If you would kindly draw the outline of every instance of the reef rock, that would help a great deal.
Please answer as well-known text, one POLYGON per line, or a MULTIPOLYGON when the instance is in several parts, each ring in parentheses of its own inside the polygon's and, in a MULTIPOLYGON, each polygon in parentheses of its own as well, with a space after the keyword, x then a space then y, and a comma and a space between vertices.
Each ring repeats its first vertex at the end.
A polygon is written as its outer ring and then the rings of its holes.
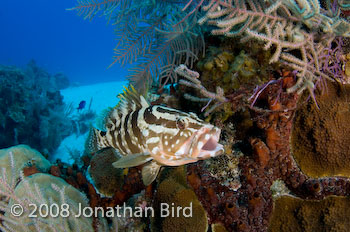
POLYGON ((63 77, 54 77, 39 67, 32 60, 28 65, 26 70, 21 70, 15 67, 9 66, 0 66, 0 148, 21 144, 27 144, 43 153, 49 153, 54 151, 59 145, 63 138, 69 135, 72 126, 70 120, 68 120, 63 98, 59 91, 62 86, 56 86, 57 82, 62 81, 63 77))

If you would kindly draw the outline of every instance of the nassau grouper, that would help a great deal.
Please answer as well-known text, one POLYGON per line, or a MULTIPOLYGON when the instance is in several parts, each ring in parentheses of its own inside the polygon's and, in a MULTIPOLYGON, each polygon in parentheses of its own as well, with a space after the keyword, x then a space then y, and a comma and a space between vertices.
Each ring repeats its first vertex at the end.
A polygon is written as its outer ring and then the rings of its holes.
POLYGON ((119 95, 120 101, 118 105, 109 112, 104 121, 105 125, 106 131, 101 131, 93 128, 90 134, 88 145, 91 150, 100 150, 104 148, 111 147, 115 148, 122 156, 119 160, 113 163, 114 168, 126 168, 145 164, 142 170, 142 176, 143 182, 146 186, 152 183, 157 176, 161 166, 178 166, 217 156, 223 153, 223 145, 218 143, 221 130, 213 125, 207 123, 199 118, 193 113, 187 113, 174 109, 158 105, 151 105, 132 87, 119 95))

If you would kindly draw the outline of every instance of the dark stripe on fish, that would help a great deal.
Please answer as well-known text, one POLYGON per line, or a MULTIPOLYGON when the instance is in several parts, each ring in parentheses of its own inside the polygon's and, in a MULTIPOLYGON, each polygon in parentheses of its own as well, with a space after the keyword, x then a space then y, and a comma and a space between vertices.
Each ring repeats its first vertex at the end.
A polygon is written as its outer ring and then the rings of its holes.
POLYGON ((123 145, 122 144, 122 139, 120 131, 121 131, 121 124, 122 126, 121 121, 118 126, 117 128, 117 120, 114 118, 110 118, 111 120, 115 125, 115 130, 112 131, 111 134, 115 139, 116 141, 116 147, 122 154, 126 154, 126 151, 123 145), (116 137, 118 138, 115 138, 116 137))
POLYGON ((133 133, 136 138, 137 138, 140 145, 144 143, 143 139, 142 134, 138 126, 137 119, 138 121, 139 110, 136 111, 132 114, 131 121, 133 133))
POLYGON ((176 114, 179 114, 181 116, 185 116, 185 114, 181 114, 181 112, 174 110, 169 109, 171 108, 161 107, 157 107, 156 110, 157 111, 160 113, 176 114))
POLYGON ((110 132, 112 137, 112 146, 119 149, 119 147, 117 143, 115 134, 115 130, 114 130, 110 132))
POLYGON ((117 125, 117 120, 114 118, 110 118, 110 119, 115 126, 117 125))
POLYGON ((201 127, 202 126, 198 123, 191 123, 191 121, 188 125, 188 127, 195 129, 200 129, 201 127))
POLYGON ((144 112, 144 119, 146 123, 156 125, 162 125, 158 122, 157 118, 153 115, 152 110, 152 108, 155 106, 150 106, 152 107, 148 107, 144 112))
MULTIPOLYGON (((189 115, 185 113, 176 111, 168 108, 162 107, 157 107, 156 109, 159 113, 163 113, 176 114, 180 117, 189 117, 189 115)), ((201 128, 201 124, 199 124, 205 122, 199 119, 197 119, 191 118, 196 121, 197 121, 197 123, 189 122, 188 127, 195 129, 199 129, 201 128)), ((172 126, 172 124, 168 124, 171 126, 172 126)), ((175 125, 176 127, 176 124, 175 125)))
POLYGON ((118 133, 117 137, 117 141, 119 145, 119 148, 121 149, 119 149, 121 153, 125 154, 123 155, 127 154, 127 152, 122 143, 122 137, 120 131, 120 126, 118 131, 117 129, 118 132, 117 135, 118 133))
MULTIPOLYGON (((139 153, 140 151, 137 146, 135 146, 132 142, 132 140, 129 133, 128 128, 128 123, 130 115, 131 114, 127 114, 125 118, 124 124, 125 138, 124 138, 126 142, 127 146, 133 155, 134 154, 139 153)), ((131 121, 131 118, 130 119, 131 121)))
POLYGON ((158 119, 161 121, 162 125, 163 125, 168 128, 177 128, 176 121, 174 121, 163 119, 158 119))
POLYGON ((109 121, 107 127, 109 131, 109 136, 111 136, 111 145, 115 148, 119 150, 121 150, 120 143, 118 140, 118 136, 120 129, 120 124, 117 128, 116 122, 117 124, 117 120, 115 118, 111 118, 111 117, 109 118, 110 122, 109 121), (113 127, 113 131, 112 129, 113 127))
POLYGON ((144 113, 144 118, 146 122, 146 123, 154 125, 162 125, 168 128, 176 128, 176 121, 170 120, 160 117, 159 119, 155 116, 153 112, 158 113, 159 113, 157 109, 160 107, 158 106, 153 106, 148 108, 147 108, 144 113))

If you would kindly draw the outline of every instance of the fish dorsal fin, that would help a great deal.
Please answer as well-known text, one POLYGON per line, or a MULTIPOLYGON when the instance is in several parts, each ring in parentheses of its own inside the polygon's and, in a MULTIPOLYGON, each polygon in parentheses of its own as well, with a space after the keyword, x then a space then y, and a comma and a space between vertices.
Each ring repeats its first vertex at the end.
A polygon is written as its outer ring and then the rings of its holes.
POLYGON ((142 107, 146 107, 145 108, 150 106, 150 105, 145 98, 141 95, 140 96, 140 102, 142 107))
POLYGON ((119 100, 120 98, 120 102, 117 106, 118 110, 121 110, 122 113, 127 113, 131 111, 134 111, 138 109, 150 106, 150 105, 143 96, 139 94, 135 88, 131 85, 127 88, 126 86, 122 93, 118 95, 119 100))
POLYGON ((135 154, 124 156, 117 161, 113 163, 113 166, 116 168, 125 168, 137 166, 145 163, 151 160, 152 158, 147 154, 139 153, 141 154, 135 154))
POLYGON ((142 179, 145 186, 147 186, 151 184, 156 178, 160 170, 161 167, 162 166, 155 161, 153 161, 148 164, 145 165, 142 169, 142 179))

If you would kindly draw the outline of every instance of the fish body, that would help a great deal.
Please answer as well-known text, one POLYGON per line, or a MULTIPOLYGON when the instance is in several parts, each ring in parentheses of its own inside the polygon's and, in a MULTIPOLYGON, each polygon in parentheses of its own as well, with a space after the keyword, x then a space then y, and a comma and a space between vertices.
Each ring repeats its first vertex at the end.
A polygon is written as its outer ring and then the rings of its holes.
POLYGON ((80 102, 78 107, 77 108, 78 111, 84 109, 86 105, 86 101, 84 100, 80 102))
POLYGON ((120 104, 112 110, 110 112, 105 119, 105 125, 106 131, 100 131, 94 128, 91 138, 91 144, 95 144, 97 150, 109 147, 115 148, 123 157, 112 165, 117 168, 125 168, 147 163, 143 168, 142 175, 144 184, 147 185, 153 182, 157 175, 161 166, 177 166, 187 164, 219 155, 223 153, 223 146, 218 143, 220 135, 220 129, 203 121, 193 113, 188 113, 163 106, 157 105, 151 105, 131 87, 119 96, 121 100, 120 104))

